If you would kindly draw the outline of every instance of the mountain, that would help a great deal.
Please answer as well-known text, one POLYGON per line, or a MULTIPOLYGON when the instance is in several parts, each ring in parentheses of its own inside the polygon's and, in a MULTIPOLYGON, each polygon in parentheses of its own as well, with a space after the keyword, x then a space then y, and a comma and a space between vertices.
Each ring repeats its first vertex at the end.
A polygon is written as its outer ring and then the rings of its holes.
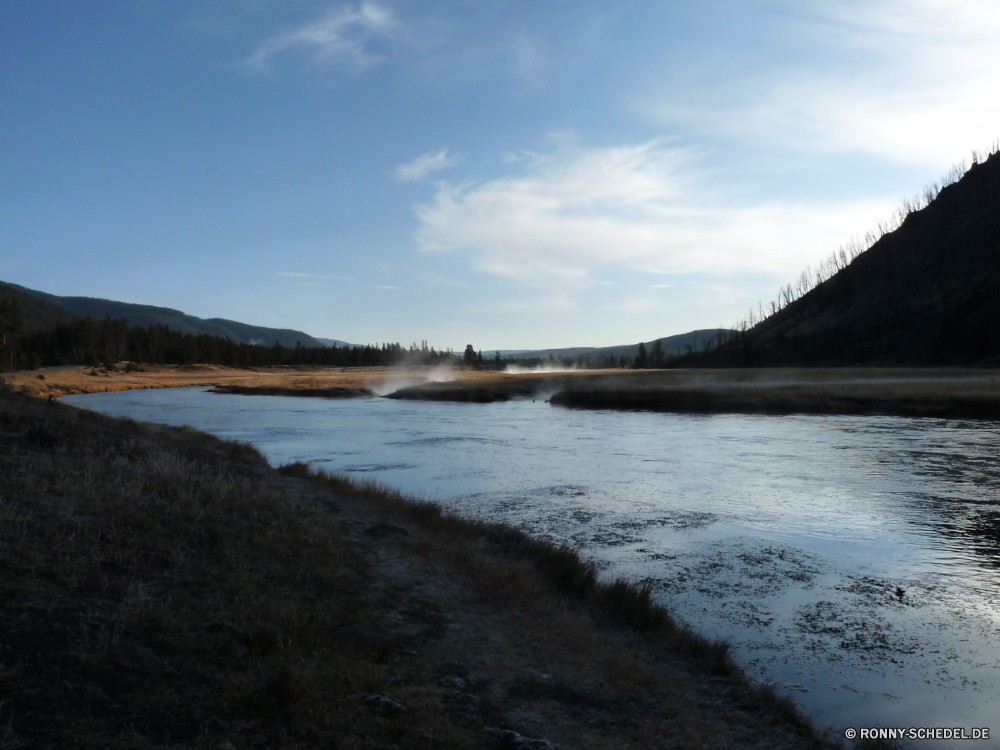
POLYGON ((843 269, 749 331, 745 336, 702 358, 707 364, 884 364, 1000 364, 1000 214, 1000 153, 993 153, 986 161, 973 165, 960 180, 944 188, 925 208, 909 213, 898 229, 885 235, 843 269))
POLYGON ((320 341, 303 332, 295 330, 267 328, 219 318, 203 319, 169 308, 120 302, 90 297, 61 297, 0 281, 0 295, 14 297, 21 303, 25 329, 28 331, 51 327, 60 322, 67 322, 78 316, 125 318, 129 325, 148 326, 152 324, 162 324, 186 334, 207 334, 227 337, 236 342, 255 343, 270 346, 276 341, 285 347, 293 347, 299 342, 306 347, 325 346, 320 341))
POLYGON ((16 299, 21 307, 24 328, 26 332, 54 327, 56 324, 70 322, 76 317, 73 313, 58 303, 59 298, 45 293, 31 290, 21 286, 0 281, 0 296, 16 299))
POLYGON ((318 342, 328 347, 351 348, 363 348, 362 345, 351 344, 340 340, 318 337, 315 337, 318 342))
MULTIPOLYGON (((500 350, 501 358, 512 358, 529 359, 534 358, 547 359, 551 356, 557 358, 574 358, 582 355, 593 358, 613 356, 631 358, 637 356, 639 343, 598 348, 592 347, 583 347, 556 349, 530 350, 500 350)), ((689 345, 695 351, 702 349, 708 340, 716 337, 721 333, 728 333, 727 329, 701 329, 686 333, 665 337, 658 340, 667 354, 684 353, 689 345)), ((648 353, 651 349, 655 341, 643 342, 648 353)), ((484 357, 496 350, 483 350, 484 357)))

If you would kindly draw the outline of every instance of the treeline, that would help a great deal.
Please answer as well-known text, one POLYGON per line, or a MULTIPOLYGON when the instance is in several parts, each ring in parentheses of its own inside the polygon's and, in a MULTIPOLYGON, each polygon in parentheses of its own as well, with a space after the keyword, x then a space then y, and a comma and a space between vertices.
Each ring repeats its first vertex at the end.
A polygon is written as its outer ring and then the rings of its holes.
POLYGON ((425 341, 406 347, 396 343, 359 347, 285 347, 276 342, 272 345, 237 343, 228 338, 209 334, 184 334, 165 325, 129 326, 125 319, 83 317, 47 329, 25 332, 19 303, 16 299, 4 298, 0 300, 0 371, 12 371, 50 366, 71 365, 111 366, 119 362, 183 365, 216 364, 242 368, 290 365, 336 366, 343 367, 452 364, 457 360, 451 350, 437 351, 425 341))
POLYGON ((697 348, 689 345, 673 350, 666 350, 660 340, 652 341, 648 349, 645 343, 639 344, 636 356, 593 353, 585 353, 572 357, 555 357, 551 355, 547 358, 534 357, 528 358, 507 357, 501 360, 498 352, 495 361, 503 366, 509 365, 529 369, 557 368, 562 369, 659 369, 680 366, 688 361, 691 355, 720 347, 735 337, 736 333, 721 331, 718 335, 706 338, 697 348))

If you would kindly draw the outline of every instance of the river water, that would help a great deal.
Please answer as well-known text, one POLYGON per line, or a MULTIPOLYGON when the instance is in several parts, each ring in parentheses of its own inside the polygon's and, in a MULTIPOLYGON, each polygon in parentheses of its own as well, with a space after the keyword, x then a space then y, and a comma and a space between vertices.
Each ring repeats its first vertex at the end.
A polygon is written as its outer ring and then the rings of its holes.
MULTIPOLYGON (((680 619, 732 642, 737 660, 756 678, 772 680, 838 736, 846 727, 991 727, 1000 736, 1000 422, 881 417, 698 415, 568 410, 526 400, 488 404, 237 396, 186 388, 82 395, 63 398, 67 403, 139 420, 191 426, 217 435, 251 441, 275 464, 298 460, 395 486, 477 517, 503 521, 581 549, 608 574, 650 581, 659 599, 680 619)), ((971 743, 918 742, 920 747, 964 747, 971 743)), ((999 738, 970 745, 1000 748, 999 738)))

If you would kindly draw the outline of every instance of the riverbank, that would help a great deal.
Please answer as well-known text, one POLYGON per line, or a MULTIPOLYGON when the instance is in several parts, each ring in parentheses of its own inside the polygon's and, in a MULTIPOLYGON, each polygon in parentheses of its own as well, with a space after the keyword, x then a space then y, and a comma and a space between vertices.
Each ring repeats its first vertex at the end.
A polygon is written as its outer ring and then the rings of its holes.
POLYGON ((76 394, 181 387, 222 387, 242 389, 246 392, 255 389, 310 390, 340 389, 367 390, 398 376, 398 372, 390 368, 348 368, 286 367, 242 369, 216 365, 198 365, 186 366, 145 364, 130 372, 120 365, 114 371, 84 367, 64 368, 0 375, 0 379, 7 388, 33 397, 44 398, 76 394))
POLYGON ((816 731, 784 701, 746 681, 719 644, 680 627, 640 589, 623 584, 602 585, 576 555, 502 526, 469 522, 373 485, 354 484, 295 465, 274 471, 252 448, 195 432, 120 420, 6 393, 0 394, 0 458, 3 474, 0 574, 5 622, 0 671, 0 738, 8 748, 20 741, 41 745, 160 747, 451 746, 476 747, 609 747, 816 747, 816 731))
POLYGON ((383 396, 395 399, 484 403, 522 399, 545 399, 556 405, 575 408, 661 411, 689 413, 854 414, 962 418, 1000 418, 1000 371, 984 369, 931 368, 780 368, 704 370, 584 370, 568 372, 504 372, 426 368, 345 368, 293 367, 242 369, 208 365, 184 366, 144 365, 142 371, 109 371, 78 368, 4 376, 6 387, 41 399, 73 394, 139 389, 204 386, 221 393, 337 398, 383 396))
POLYGON ((996 370, 931 368, 770 368, 766 369, 602 371, 546 375, 497 375, 479 380, 421 384, 394 392, 390 398, 444 401, 503 401, 515 398, 545 398, 555 405, 575 408, 658 411, 686 413, 731 413, 881 415, 957 418, 1000 418, 1000 374, 996 370))
MULTIPOLYGON (((384 367, 347 368, 301 366, 241 369, 217 365, 144 365, 129 371, 121 364, 114 371, 84 367, 53 368, 0 375, 0 383, 12 390, 39 398, 58 397, 75 394, 181 387, 215 387, 219 392, 252 395, 296 395, 324 397, 383 395, 414 386, 459 383, 468 388, 483 386, 494 400, 528 396, 546 389, 544 384, 563 383, 568 379, 593 375, 595 371, 581 371, 569 374, 536 373, 516 375, 486 371, 423 367, 390 368, 384 367)), ((450 394, 458 393, 446 400, 469 400, 464 391, 445 390, 450 394)), ((426 391, 423 397, 433 399, 432 391, 426 391)))

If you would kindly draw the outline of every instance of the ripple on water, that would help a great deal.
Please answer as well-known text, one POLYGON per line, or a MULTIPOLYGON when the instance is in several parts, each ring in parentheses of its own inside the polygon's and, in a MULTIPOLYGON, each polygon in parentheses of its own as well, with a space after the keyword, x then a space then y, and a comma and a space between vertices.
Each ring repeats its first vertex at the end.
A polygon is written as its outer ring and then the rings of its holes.
POLYGON ((270 397, 255 399, 175 389, 71 396, 66 401, 138 419, 183 424, 256 443, 274 464, 302 460, 362 472, 477 517, 512 523, 536 535, 577 546, 605 574, 650 581, 660 600, 687 622, 731 641, 736 658, 753 674, 782 685, 822 722, 835 726, 983 726, 983 717, 1000 715, 996 675, 1000 665, 1000 423, 870 417, 714 415, 692 416, 630 412, 577 412, 529 402, 477 405, 378 400, 338 402, 270 397))

